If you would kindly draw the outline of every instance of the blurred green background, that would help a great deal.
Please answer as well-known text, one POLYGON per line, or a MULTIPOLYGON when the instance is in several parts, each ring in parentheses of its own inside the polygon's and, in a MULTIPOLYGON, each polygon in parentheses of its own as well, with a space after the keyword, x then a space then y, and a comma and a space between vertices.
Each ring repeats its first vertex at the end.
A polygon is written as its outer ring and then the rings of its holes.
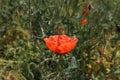
POLYGON ((0 0, 0 80, 120 80, 120 13, 120 0, 63 0, 0 0), (79 41, 76 47, 73 51, 66 55, 57 55, 50 51, 46 46, 43 40, 45 38, 57 34, 65 34, 71 37, 78 37, 79 41), (90 4, 90 8, 88 8, 89 15, 87 16, 84 15, 83 12, 86 8, 86 4, 90 4), (79 22, 83 19, 87 19, 87 24, 83 25, 79 22))

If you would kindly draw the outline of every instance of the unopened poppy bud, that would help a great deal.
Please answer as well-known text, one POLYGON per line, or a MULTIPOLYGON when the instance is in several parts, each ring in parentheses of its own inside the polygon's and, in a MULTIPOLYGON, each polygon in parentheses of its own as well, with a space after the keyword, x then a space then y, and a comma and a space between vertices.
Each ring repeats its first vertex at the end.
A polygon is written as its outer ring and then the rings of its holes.
POLYGON ((87 4, 86 2, 85 7, 90 10, 91 8, 91 6, 88 2, 87 4))
POLYGON ((59 31, 59 33, 63 31, 64 30, 64 26, 59 26, 57 30, 58 33, 59 31))

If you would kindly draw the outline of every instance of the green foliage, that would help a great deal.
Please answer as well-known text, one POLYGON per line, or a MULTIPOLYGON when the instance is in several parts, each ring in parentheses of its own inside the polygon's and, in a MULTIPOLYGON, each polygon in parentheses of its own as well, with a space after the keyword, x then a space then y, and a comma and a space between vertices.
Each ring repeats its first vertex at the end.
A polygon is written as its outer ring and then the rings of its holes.
POLYGON ((84 0, 15 0, 17 1, 11 0, 0 0, 0 80, 91 80, 120 80, 120 21, 119 15, 120 11, 119 7, 120 1, 118 0, 98 0, 94 1, 84 0), (78 37, 79 41, 75 50, 66 55, 57 55, 50 51, 46 46, 43 40, 44 38, 53 35, 57 34, 66 34, 72 37, 78 37), (88 3, 91 5, 91 9, 89 11, 89 16, 85 16, 82 12, 86 9, 85 6, 86 3, 88 3), (87 19, 87 24, 85 25, 80 24, 81 19, 87 19))

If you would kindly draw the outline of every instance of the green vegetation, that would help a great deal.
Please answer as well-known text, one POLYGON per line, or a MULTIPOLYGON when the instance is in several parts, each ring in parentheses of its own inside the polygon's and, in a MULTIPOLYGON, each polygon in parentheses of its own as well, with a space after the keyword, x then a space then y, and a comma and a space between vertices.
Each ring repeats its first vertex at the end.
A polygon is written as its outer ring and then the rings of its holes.
POLYGON ((120 14, 119 16, 120 11, 119 6, 120 8, 120 0, 64 0, 0 0, 0 80, 119 80, 120 78, 120 14), (47 48, 43 39, 56 34, 65 34, 71 37, 77 37, 79 40, 77 45, 75 49, 68 54, 64 55, 59 55, 55 54, 47 48), (86 10, 86 2, 91 6, 87 9, 89 12, 87 17, 83 13, 84 10, 86 10), (79 22, 84 19, 88 20, 84 26, 79 22))

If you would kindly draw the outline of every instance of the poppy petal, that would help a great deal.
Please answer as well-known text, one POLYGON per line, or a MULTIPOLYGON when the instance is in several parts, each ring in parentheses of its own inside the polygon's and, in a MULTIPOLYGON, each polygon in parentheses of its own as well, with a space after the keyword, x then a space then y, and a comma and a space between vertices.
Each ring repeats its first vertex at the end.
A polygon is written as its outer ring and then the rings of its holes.
POLYGON ((57 42, 55 42, 51 40, 50 40, 47 38, 44 39, 44 40, 47 46, 50 50, 54 52, 56 50, 57 46, 57 42))

